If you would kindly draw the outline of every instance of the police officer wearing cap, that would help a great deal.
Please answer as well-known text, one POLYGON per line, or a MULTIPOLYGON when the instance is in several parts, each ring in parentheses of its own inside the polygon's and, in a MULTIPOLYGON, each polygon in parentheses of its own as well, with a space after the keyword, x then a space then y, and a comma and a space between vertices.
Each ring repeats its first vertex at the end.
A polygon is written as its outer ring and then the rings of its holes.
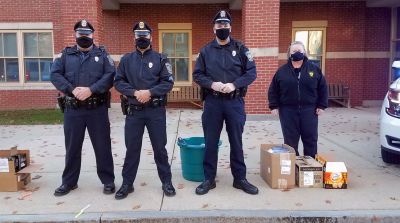
POLYGON ((304 155, 314 157, 317 153, 318 125, 318 118, 328 106, 328 94, 326 80, 320 69, 309 60, 303 43, 299 41, 294 41, 289 47, 287 55, 288 59, 287 64, 281 66, 277 71, 273 78, 268 91, 269 108, 271 109, 271 113, 279 116, 285 144, 289 145, 295 149, 297 155, 299 155, 298 144, 301 136, 304 148, 304 155))
POLYGON ((112 86, 115 73, 115 67, 113 62, 103 47, 97 47, 93 42, 93 36, 94 28, 87 20, 81 20, 75 24, 74 28, 77 45, 65 48, 62 52, 60 57, 56 58, 51 69, 51 81, 55 87, 66 96, 59 97, 59 104, 64 112, 64 127, 66 154, 65 161, 65 167, 62 177, 62 185, 56 189, 54 195, 59 196, 66 195, 72 190, 76 189, 81 167, 81 158, 82 146, 87 128, 95 153, 97 166, 97 173, 104 187, 102 193, 109 194, 115 193, 113 160, 111 150, 110 127, 108 113, 109 91, 112 86))
POLYGON ((258 194, 258 188, 248 182, 246 178, 246 166, 244 162, 242 138, 246 118, 245 109, 244 98, 247 88, 256 78, 256 66, 249 51, 241 42, 237 41, 230 37, 231 27, 231 16, 227 11, 223 10, 216 14, 214 21, 214 32, 216 38, 201 49, 197 59, 193 75, 195 82, 201 87, 204 101, 204 110, 202 116, 202 122, 205 139, 205 155, 203 164, 205 179, 203 183, 196 188, 196 194, 201 195, 208 193, 209 190, 216 187, 215 177, 216 177, 218 157, 218 144, 223 126, 224 121, 225 122, 229 140, 231 152, 230 159, 231 170, 233 177, 233 187, 240 189, 249 194, 258 194))
POLYGON ((136 50, 123 56, 118 67, 116 77, 114 81, 114 86, 123 96, 126 100, 125 109, 126 116, 125 127, 125 141, 127 149, 122 173, 123 181, 121 188, 117 192, 114 198, 119 199, 127 198, 128 194, 134 191, 133 183, 136 177, 139 164, 144 128, 147 128, 154 152, 154 157, 157 167, 159 177, 162 183, 162 190, 166 196, 175 196, 175 191, 171 179, 171 169, 168 160, 168 154, 165 147, 167 143, 166 124, 166 94, 171 91, 174 83, 171 65, 166 56, 152 50, 151 41, 151 28, 144 22, 137 22, 133 28, 136 50))

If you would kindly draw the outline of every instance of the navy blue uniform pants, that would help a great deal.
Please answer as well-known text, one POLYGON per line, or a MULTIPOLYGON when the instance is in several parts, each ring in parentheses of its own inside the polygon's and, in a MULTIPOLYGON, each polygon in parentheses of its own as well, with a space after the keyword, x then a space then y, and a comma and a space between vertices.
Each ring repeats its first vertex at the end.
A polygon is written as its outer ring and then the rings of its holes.
POLYGON ((302 108, 292 107, 287 107, 283 106, 279 108, 279 113, 280 121, 284 139, 284 143, 294 148, 298 157, 299 154, 298 149, 298 145, 300 137, 303 143, 304 149, 304 155, 314 157, 317 153, 318 127, 318 117, 316 114, 316 110, 315 106, 302 108))
POLYGON ((220 98, 210 95, 208 95, 205 100, 204 105, 204 110, 202 116, 202 123, 205 139, 205 155, 203 164, 204 170, 205 180, 214 180, 217 172, 218 154, 218 144, 224 121, 226 125, 226 130, 228 135, 230 146, 230 159, 231 171, 234 179, 239 180, 246 178, 246 166, 244 162, 242 138, 246 117, 243 98, 228 99, 220 98))
POLYGON ((110 124, 108 114, 108 108, 104 105, 94 109, 88 109, 84 108, 74 109, 66 109, 64 115, 64 123, 65 145, 66 149, 65 166, 62 177, 62 183, 71 186, 76 185, 78 181, 81 167, 81 159, 82 145, 84 140, 86 128, 88 130, 89 136, 93 146, 95 154, 97 167, 97 173, 102 183, 107 184, 114 182, 114 167, 111 149, 110 128, 110 124))
POLYGON ((133 111, 133 115, 127 115, 125 125, 125 142, 127 149, 122 173, 123 179, 123 184, 127 184, 132 185, 136 177, 139 164, 142 145, 142 141, 145 127, 147 128, 154 153, 154 158, 157 168, 159 177, 162 183, 171 182, 171 172, 170 165, 168 161, 168 154, 166 148, 167 141, 166 126, 166 111, 165 107, 146 107, 140 111, 133 111))

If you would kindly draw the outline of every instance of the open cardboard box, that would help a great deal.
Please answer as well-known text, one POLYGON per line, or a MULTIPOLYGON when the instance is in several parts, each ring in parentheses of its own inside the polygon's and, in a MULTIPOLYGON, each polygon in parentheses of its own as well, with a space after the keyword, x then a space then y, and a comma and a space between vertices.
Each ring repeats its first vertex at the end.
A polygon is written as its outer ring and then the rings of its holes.
POLYGON ((315 159, 309 156, 300 156, 296 157, 296 185, 302 188, 304 187, 307 188, 322 188, 323 186, 323 165, 315 160, 315 159))
POLYGON ((348 171, 344 162, 334 162, 333 156, 328 154, 322 154, 320 153, 316 155, 316 160, 321 163, 324 167, 324 184, 323 184, 325 189, 347 189, 348 187, 348 171))
POLYGON ((262 178, 266 181, 271 188, 276 189, 287 189, 295 187, 295 159, 296 155, 295 150, 291 147, 285 144, 261 144, 260 153, 260 174, 262 178))
POLYGON ((19 150, 15 147, 7 150, 0 150, 0 192, 15 192, 24 189, 26 185, 31 182, 31 173, 32 173, 40 169, 42 165, 36 164, 31 164, 30 158, 30 154, 29 150, 19 150), (25 155, 26 159, 26 163, 24 167, 19 171, 14 161, 10 158, 20 154, 25 155))

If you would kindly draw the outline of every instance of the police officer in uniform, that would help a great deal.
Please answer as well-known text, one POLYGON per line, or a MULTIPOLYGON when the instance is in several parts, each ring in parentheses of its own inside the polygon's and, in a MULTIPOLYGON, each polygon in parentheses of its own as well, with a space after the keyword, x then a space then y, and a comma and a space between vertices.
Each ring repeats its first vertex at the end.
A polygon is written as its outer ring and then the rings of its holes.
POLYGON ((115 192, 114 178, 114 170, 111 150, 110 127, 108 112, 108 107, 110 96, 109 91, 112 86, 115 73, 115 64, 102 46, 98 47, 93 43, 93 36, 94 28, 87 20, 81 20, 75 24, 74 28, 77 45, 65 48, 62 52, 61 57, 55 59, 51 69, 51 81, 55 87, 65 95, 64 97, 59 97, 59 105, 64 111, 64 128, 66 152, 66 159, 65 167, 62 177, 62 185, 56 189, 54 195, 59 196, 66 195, 72 190, 76 189, 81 167, 81 151, 86 129, 87 129, 95 152, 97 167, 97 173, 104 186, 103 193, 107 194, 111 194, 115 192))
POLYGON ((115 195, 115 199, 122 199, 128 196, 128 194, 134 191, 133 184, 137 173, 140 157, 144 128, 147 128, 154 152, 154 157, 157 167, 159 177, 162 183, 162 189, 166 196, 175 196, 175 190, 171 181, 171 171, 168 159, 167 151, 165 147, 167 143, 166 124, 166 94, 171 91, 174 83, 171 64, 168 61, 166 56, 152 50, 151 41, 151 28, 144 22, 137 22, 133 28, 136 48, 134 51, 123 56, 118 67, 116 76, 114 83, 115 88, 127 99, 125 113, 127 114, 125 125, 125 141, 127 149, 122 173, 123 179, 122 185, 115 195))
POLYGON ((205 139, 205 144, 204 171, 205 179, 203 183, 196 188, 196 194, 201 195, 208 193, 209 190, 216 187, 215 179, 217 170, 218 154, 218 143, 223 126, 224 120, 226 125, 231 151, 230 157, 231 171, 234 178, 233 187, 240 189, 249 194, 258 194, 258 188, 249 183, 246 178, 246 166, 244 162, 242 139, 242 135, 246 119, 244 99, 247 88, 256 78, 256 66, 249 51, 241 42, 237 41, 230 37, 231 27, 231 16, 227 11, 221 10, 216 15, 214 19, 214 33, 217 37, 201 49, 197 59, 193 75, 195 82, 201 87, 204 101, 204 111, 202 117, 202 123, 205 139))
POLYGON ((317 153, 318 125, 318 118, 328 106, 328 94, 326 81, 319 67, 310 62, 307 56, 303 42, 295 41, 290 46, 288 50, 288 62, 279 68, 274 76, 269 88, 268 93, 269 107, 273 115, 279 115, 285 144, 289 145, 295 149, 297 155, 299 155, 298 148, 298 143, 301 136, 304 147, 304 155, 314 157, 317 153))

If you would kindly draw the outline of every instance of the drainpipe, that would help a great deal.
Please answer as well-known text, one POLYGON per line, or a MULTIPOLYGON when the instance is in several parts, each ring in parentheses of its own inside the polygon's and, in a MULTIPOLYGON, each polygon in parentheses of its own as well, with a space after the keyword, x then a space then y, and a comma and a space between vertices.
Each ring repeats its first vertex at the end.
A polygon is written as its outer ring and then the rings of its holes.
POLYGON ((397 9, 396 7, 392 7, 391 10, 391 31, 390 50, 390 54, 389 69, 388 76, 389 74, 388 83, 389 87, 392 81, 392 63, 394 60, 396 52, 397 34, 397 9))

